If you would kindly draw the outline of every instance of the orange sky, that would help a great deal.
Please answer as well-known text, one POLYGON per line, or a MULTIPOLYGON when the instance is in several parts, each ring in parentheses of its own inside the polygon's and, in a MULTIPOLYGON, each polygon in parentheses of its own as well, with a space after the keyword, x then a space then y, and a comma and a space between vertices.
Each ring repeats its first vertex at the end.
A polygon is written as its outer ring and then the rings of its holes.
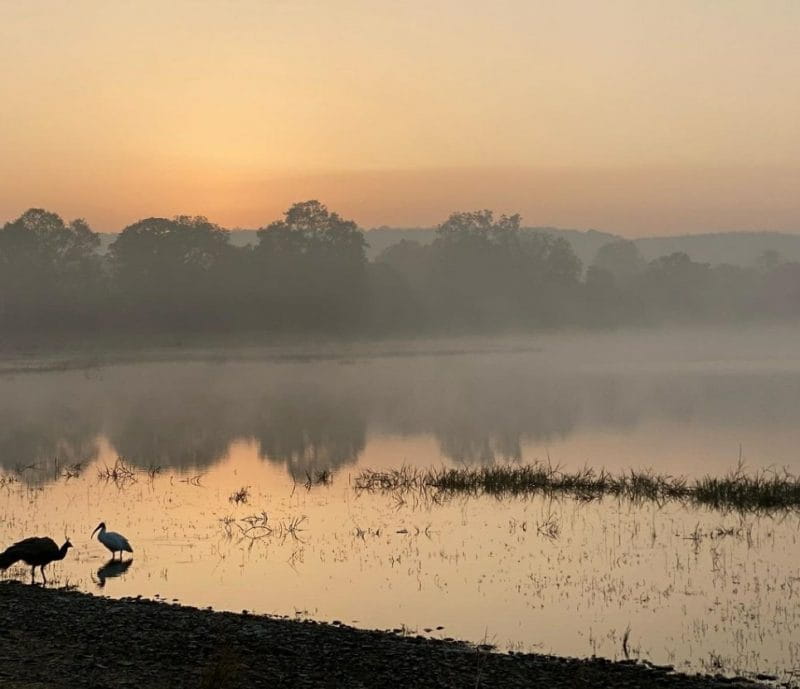
POLYGON ((114 231, 143 216, 197 212, 227 226, 256 227, 272 220, 293 201, 315 197, 364 226, 436 224, 451 211, 487 207, 503 212, 520 212, 528 224, 606 229, 630 235, 745 229, 800 230, 800 2, 793 0, 583 0, 499 0, 359 1, 248 0, 210 1, 1 0, 0 15, 0 222, 42 205, 68 217, 85 216, 96 230, 114 231))

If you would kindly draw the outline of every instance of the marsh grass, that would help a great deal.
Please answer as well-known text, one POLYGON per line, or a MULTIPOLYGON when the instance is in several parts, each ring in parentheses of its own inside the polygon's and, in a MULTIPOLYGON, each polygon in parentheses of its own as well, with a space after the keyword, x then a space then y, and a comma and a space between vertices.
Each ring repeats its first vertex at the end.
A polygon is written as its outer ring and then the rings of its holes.
POLYGON ((250 491, 249 486, 244 486, 233 493, 229 496, 229 502, 237 505, 244 504, 248 504, 250 496, 250 491))
POLYGON ((626 660, 630 658, 629 640, 630 636, 631 628, 629 623, 623 635, 622 640, 622 648, 624 656, 626 660))
POLYGON ((302 534, 305 530, 304 525, 307 519, 305 515, 292 517, 272 523, 266 511, 243 517, 238 519, 232 516, 225 516, 219 520, 226 537, 230 539, 236 536, 251 543, 260 540, 272 537, 276 537, 283 542, 290 537, 294 540, 302 542, 302 534))
POLYGON ((114 466, 103 465, 103 468, 98 469, 98 479, 116 484, 118 486, 124 486, 137 481, 137 470, 121 456, 116 459, 114 466))
MULTIPOLYGON (((39 488, 46 483, 62 481, 66 482, 83 477, 90 463, 86 461, 75 462, 63 460, 56 455, 52 460, 44 460, 27 464, 13 463, 10 468, 0 473, 0 488, 15 483, 23 483, 28 486, 39 488)), ((96 476, 98 481, 105 483, 113 483, 118 488, 125 488, 137 483, 142 476, 148 476, 151 482, 164 473, 162 466, 150 463, 146 468, 137 467, 123 456, 118 456, 112 465, 103 462, 96 466, 96 476)), ((199 486, 199 475, 196 483, 194 479, 180 479, 199 486)))
POLYGON ((551 496, 566 496, 587 502, 609 496, 628 499, 635 502, 652 501, 661 504, 674 501, 696 504, 722 510, 731 509, 747 512, 762 512, 800 509, 800 478, 786 471, 778 472, 769 470, 748 474, 741 465, 724 477, 708 476, 695 480, 649 471, 630 471, 618 474, 586 467, 575 471, 564 471, 549 464, 536 462, 532 464, 450 468, 419 469, 407 466, 388 471, 363 470, 354 480, 356 490, 391 493, 397 495, 416 493, 437 502, 456 495, 526 496, 540 494, 551 496))
POLYGON ((19 479, 12 475, 0 475, 0 488, 10 486, 19 483, 19 479))

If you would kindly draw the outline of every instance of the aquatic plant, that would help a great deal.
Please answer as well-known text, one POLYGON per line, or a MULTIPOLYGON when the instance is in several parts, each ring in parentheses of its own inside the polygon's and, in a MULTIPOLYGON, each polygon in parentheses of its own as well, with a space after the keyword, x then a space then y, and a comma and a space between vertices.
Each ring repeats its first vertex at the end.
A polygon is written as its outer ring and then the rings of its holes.
POLYGON ((679 501, 721 509, 748 511, 800 510, 800 478, 788 472, 764 471, 746 474, 741 464, 726 476, 695 479, 656 473, 650 470, 638 471, 632 470, 618 474, 586 467, 573 471, 565 471, 549 464, 536 462, 532 464, 450 468, 446 467, 423 470, 407 466, 388 471, 363 470, 354 480, 356 490, 397 494, 419 493, 434 500, 441 500, 453 495, 490 495, 499 497, 541 494, 548 495, 563 495, 586 501, 611 496, 637 501, 650 500, 662 504, 668 501, 679 501))
POLYGON ((240 504, 247 504, 250 494, 248 486, 245 486, 233 492, 229 497, 229 502, 239 505, 240 504))
POLYGON ((273 524, 265 510, 259 513, 246 516, 239 519, 229 515, 221 518, 219 522, 227 538, 232 539, 236 534, 242 540, 253 542, 274 536, 283 541, 290 537, 295 540, 302 541, 300 534, 305 530, 302 526, 306 520, 306 515, 291 517, 273 524))
POLYGON ((137 481, 136 473, 136 469, 129 465, 121 455, 115 461, 114 465, 110 467, 104 464, 102 469, 98 469, 98 478, 104 481, 112 482, 119 486, 123 486, 128 483, 133 483, 137 481))

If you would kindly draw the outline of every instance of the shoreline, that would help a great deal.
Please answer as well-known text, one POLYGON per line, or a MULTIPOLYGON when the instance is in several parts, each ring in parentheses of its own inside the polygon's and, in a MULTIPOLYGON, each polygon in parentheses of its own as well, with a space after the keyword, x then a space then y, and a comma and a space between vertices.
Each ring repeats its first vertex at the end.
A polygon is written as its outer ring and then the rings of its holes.
POLYGON ((794 336, 800 336, 800 323, 782 321, 755 324, 746 330, 729 324, 688 323, 639 325, 612 327, 573 327, 505 330, 494 332, 435 331, 423 333, 395 333, 377 334, 368 332, 336 333, 325 332, 287 333, 254 332, 208 333, 153 332, 102 334, 55 334, 45 337, 0 338, 0 375, 88 369, 125 364, 186 362, 207 363, 245 362, 300 363, 322 361, 339 361, 347 363, 360 359, 464 356, 472 354, 510 354, 533 353, 546 355, 564 344, 589 343, 601 345, 632 337, 641 340, 646 345, 660 338, 677 339, 682 342, 694 342, 699 348, 695 353, 702 356, 706 339, 716 334, 744 341, 738 356, 747 355, 754 348, 748 340, 755 334, 770 330, 774 341, 788 341, 786 352, 795 355, 794 336))
POLYGON ((71 590, 45 588, 8 580, 0 582, 0 686, 20 688, 69 687, 149 688, 188 687, 230 689, 241 687, 340 687, 344 689, 394 686, 428 688, 551 687, 664 687, 678 689, 753 688, 771 686, 739 677, 687 675, 639 661, 612 661, 600 658, 579 659, 527 653, 498 653, 462 642, 359 629, 340 624, 207 610, 140 599, 111 599, 71 590))

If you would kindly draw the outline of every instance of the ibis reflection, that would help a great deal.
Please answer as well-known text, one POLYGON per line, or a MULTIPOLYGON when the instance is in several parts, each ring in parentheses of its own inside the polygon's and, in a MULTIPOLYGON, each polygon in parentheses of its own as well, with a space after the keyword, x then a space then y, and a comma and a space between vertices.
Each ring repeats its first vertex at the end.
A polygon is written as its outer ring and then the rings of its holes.
POLYGON ((106 579, 119 577, 125 574, 133 562, 133 558, 125 559, 120 559, 112 558, 97 570, 96 575, 93 579, 98 589, 105 588, 106 579))

